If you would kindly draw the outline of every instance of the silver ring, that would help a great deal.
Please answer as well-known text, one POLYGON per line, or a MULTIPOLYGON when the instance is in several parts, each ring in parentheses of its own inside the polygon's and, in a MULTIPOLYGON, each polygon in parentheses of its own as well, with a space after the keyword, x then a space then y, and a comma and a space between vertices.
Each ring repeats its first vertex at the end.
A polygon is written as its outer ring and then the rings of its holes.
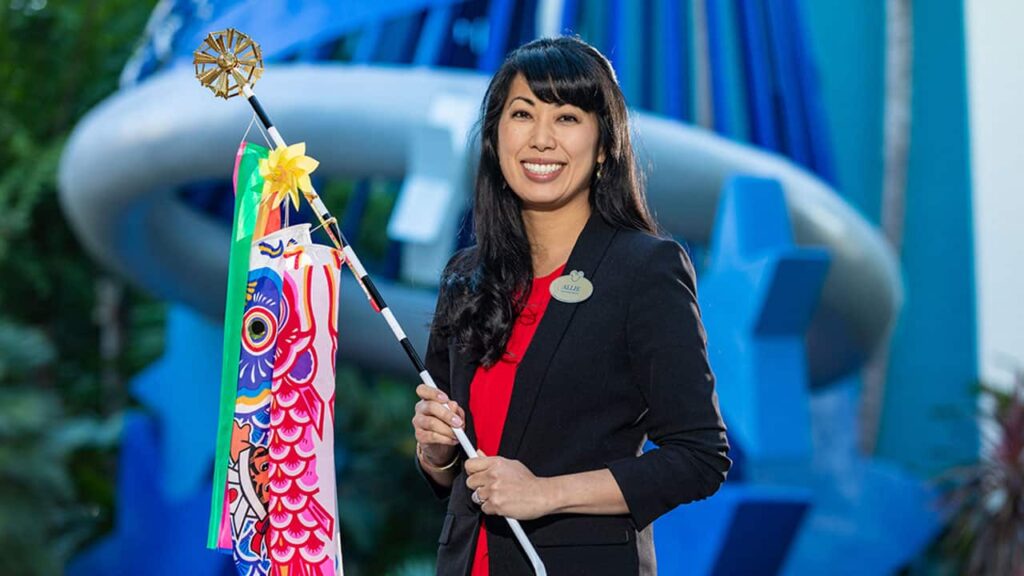
POLYGON ((474 490, 471 495, 471 500, 477 505, 482 505, 483 503, 478 493, 478 490, 474 490))

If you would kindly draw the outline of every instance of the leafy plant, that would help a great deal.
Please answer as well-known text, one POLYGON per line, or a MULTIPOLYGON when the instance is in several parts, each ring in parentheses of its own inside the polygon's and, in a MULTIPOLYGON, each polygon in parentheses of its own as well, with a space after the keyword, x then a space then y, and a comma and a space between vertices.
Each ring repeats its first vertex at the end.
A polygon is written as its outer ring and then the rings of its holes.
POLYGON ((95 508, 77 499, 76 481, 71 476, 69 459, 80 450, 110 448, 116 441, 119 430, 119 419, 66 418, 59 398, 53 391, 32 387, 35 376, 55 359, 55 349, 40 331, 0 321, 0 467, 0 512, 0 554, 4 559, 5 573, 29 575, 59 573, 67 559, 81 542, 88 538, 96 523, 95 508))
MULTIPOLYGON (((126 381, 161 353, 165 305, 128 288, 110 297, 111 278, 88 257, 64 219, 57 195, 57 170, 64 143, 81 117, 118 88, 118 77, 157 0, 85 0, 81 2, 12 1, 0 6, 0 183, 0 379, 0 573, 32 576, 62 573, 67 559, 111 529, 116 496, 114 485, 121 410, 130 403, 126 381), (103 350, 103 340, 112 333, 121 344, 112 352, 103 350)), ((432 573, 434 546, 443 512, 414 471, 411 414, 415 374, 398 382, 350 367, 339 366, 338 431, 339 498, 347 574, 392 574, 403 576, 432 573)), ((394 182, 374 182, 365 208, 363 233, 354 240, 371 260, 384 258, 389 248, 383 231, 397 191, 394 182)), ((324 197, 338 197, 337 207, 352 195, 352 182, 341 182, 324 197)))
POLYGON ((982 393, 990 405, 990 412, 982 419, 981 428, 985 444, 981 458, 977 464, 954 471, 949 477, 953 485, 946 496, 954 511, 942 542, 958 573, 973 575, 991 575, 1024 576, 1024 370, 1017 370, 1010 390, 983 385, 982 393))
POLYGON ((63 573, 65 561, 108 528, 113 517, 116 452, 121 409, 128 401, 123 379, 153 360, 162 328, 162 306, 130 290, 117 300, 115 323, 124 344, 112 355, 101 350, 101 328, 95 317, 100 289, 109 279, 87 256, 64 219, 57 196, 57 173, 60 155, 72 128, 82 115, 117 88, 118 74, 145 24, 154 1, 116 0, 65 2, 16 0, 0 6, 0 127, 0 279, 0 443, 0 573, 32 576, 63 573))
POLYGON ((436 500, 415 470, 414 461, 415 443, 410 422, 415 401, 415 376, 405 379, 382 377, 349 365, 339 364, 336 413, 339 514, 346 574, 414 574, 415 559, 428 559, 432 574, 436 539, 443 515, 443 504, 436 500))
POLYGON ((388 576, 433 576, 435 573, 435 561, 431 556, 424 558, 415 558, 404 562, 389 573, 388 576))

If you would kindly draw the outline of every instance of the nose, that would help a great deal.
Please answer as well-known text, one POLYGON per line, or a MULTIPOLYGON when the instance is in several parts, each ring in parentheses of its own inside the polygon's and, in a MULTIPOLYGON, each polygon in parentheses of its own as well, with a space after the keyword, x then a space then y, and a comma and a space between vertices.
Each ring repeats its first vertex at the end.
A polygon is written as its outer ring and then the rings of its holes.
POLYGON ((538 151, 543 151, 551 149, 555 147, 555 141, 553 132, 550 126, 545 122, 535 122, 531 135, 530 145, 538 151))

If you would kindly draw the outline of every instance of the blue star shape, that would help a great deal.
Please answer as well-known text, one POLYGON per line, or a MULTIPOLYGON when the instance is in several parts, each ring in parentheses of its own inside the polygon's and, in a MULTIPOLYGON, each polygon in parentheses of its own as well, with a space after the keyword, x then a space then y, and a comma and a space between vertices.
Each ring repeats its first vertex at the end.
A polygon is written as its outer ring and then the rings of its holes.
POLYGON ((726 184, 719 206, 711 245, 709 266, 701 278, 701 305, 710 344, 709 357, 718 378, 718 391, 731 431, 752 461, 809 459, 811 452, 809 396, 804 337, 821 292, 830 261, 825 249, 799 247, 794 244, 783 191, 777 180, 737 176, 726 184))
POLYGON ((838 382, 812 393, 808 381, 804 339, 828 269, 828 254, 822 250, 797 247, 793 243, 783 190, 776 181, 738 176, 727 184, 720 201, 708 268, 701 276, 700 301, 709 340, 709 354, 717 379, 717 388, 738 461, 717 497, 679 508, 659 520, 655 532, 660 568, 695 574, 727 573, 844 574, 891 573, 898 569, 934 537, 940 525, 934 494, 925 484, 896 468, 860 455, 856 443, 857 381, 838 382))

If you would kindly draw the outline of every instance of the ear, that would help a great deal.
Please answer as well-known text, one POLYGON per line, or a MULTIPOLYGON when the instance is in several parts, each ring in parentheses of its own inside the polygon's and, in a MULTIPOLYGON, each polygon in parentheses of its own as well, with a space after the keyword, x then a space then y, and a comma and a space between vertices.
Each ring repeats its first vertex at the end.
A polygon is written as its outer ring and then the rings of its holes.
POLYGON ((599 152, 596 159, 597 164, 602 164, 605 162, 606 158, 605 152, 603 148, 599 151, 599 152))

